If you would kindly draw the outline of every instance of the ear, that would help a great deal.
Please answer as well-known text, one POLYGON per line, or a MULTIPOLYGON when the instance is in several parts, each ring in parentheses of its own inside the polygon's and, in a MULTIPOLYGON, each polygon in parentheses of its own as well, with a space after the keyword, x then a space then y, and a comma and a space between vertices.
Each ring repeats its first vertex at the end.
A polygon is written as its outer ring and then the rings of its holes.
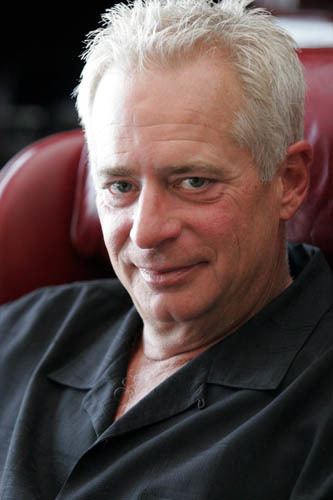
POLYGON ((303 140, 292 145, 288 148, 286 158, 280 168, 279 172, 282 188, 282 193, 280 211, 280 219, 286 221, 290 219, 295 213, 307 196, 309 185, 309 169, 312 159, 312 147, 307 141, 303 140))

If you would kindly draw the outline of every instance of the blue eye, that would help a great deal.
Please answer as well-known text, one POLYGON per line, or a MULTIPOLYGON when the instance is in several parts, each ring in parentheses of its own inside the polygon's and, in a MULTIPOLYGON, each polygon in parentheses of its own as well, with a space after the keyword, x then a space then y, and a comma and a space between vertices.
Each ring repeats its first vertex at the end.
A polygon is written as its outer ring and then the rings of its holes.
POLYGON ((189 177, 191 178, 184 179, 181 184, 186 188, 195 190, 203 187, 207 185, 210 181, 207 179, 200 177, 189 177))
POLYGON ((133 188, 133 186, 130 182, 124 181, 115 181, 110 185, 109 189, 112 193, 117 194, 122 194, 130 192, 133 188))

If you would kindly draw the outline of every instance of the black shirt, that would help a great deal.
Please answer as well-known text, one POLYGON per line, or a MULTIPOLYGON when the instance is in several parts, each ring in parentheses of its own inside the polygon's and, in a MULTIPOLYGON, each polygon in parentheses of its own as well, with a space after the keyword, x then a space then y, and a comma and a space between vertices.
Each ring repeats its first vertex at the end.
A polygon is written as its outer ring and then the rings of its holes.
POLYGON ((131 347, 141 329, 141 321, 124 290, 117 281, 105 280, 43 289, 0 308, 0 499, 133 500, 137 499, 184 500, 331 500, 333 495, 333 283, 331 272, 319 250, 298 246, 291 256, 292 268, 305 267, 291 286, 236 332, 196 357, 159 385, 117 421, 112 421, 121 393, 131 347))

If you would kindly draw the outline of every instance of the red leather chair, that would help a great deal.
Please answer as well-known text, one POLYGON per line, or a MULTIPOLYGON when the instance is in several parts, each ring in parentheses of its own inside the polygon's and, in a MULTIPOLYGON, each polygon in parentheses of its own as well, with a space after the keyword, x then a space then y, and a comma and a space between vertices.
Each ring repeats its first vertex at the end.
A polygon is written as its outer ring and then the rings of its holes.
MULTIPOLYGON (((109 263, 101 232, 94 201, 94 194, 87 166, 87 157, 82 132, 76 130, 50 136, 31 145, 19 152, 0 172, 0 303, 12 300, 31 290, 47 285, 112 276, 113 272, 109 263)), ((306 135, 314 147, 314 160, 311 170, 311 186, 309 198, 289 224, 289 240, 305 242, 320 246, 333 266, 333 48, 327 49, 306 49, 299 54, 304 65, 308 89, 306 108, 306 135)))
POLYGON ((291 242, 306 242, 317 246, 322 249, 331 265, 333 267, 333 48, 304 49, 299 55, 304 65, 307 88, 305 123, 305 136, 313 146, 314 158, 310 172, 310 192, 307 199, 288 225, 288 237, 291 242))
POLYGON ((104 244, 95 206, 92 183, 88 175, 86 150, 81 129, 52 135, 36 142, 25 148, 9 161, 0 172, 0 303, 12 300, 32 290, 43 286, 109 276, 113 274, 104 244))

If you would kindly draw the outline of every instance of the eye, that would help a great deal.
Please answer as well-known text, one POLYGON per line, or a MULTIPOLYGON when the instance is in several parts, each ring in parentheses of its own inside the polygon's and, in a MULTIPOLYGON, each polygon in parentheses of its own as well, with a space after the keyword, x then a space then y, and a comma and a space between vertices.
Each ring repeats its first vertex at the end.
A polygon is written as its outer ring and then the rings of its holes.
POLYGON ((125 194, 131 192, 133 189, 133 184, 127 181, 115 181, 110 184, 108 188, 111 193, 114 194, 125 194))
POLYGON ((184 179, 180 182, 180 186, 190 190, 194 190, 202 188, 207 186, 212 183, 212 180, 201 177, 191 177, 189 178, 184 179))

